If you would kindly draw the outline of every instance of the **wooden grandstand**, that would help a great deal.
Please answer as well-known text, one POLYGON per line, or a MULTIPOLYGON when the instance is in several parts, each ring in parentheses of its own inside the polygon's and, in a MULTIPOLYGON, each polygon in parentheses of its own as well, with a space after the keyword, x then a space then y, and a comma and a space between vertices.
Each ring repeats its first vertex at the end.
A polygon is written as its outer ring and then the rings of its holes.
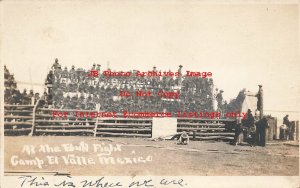
MULTIPOLYGON (((12 135, 16 136, 27 135, 33 136, 48 135, 75 135, 98 136, 110 136, 133 137, 137 137, 152 138, 152 118, 125 118, 118 114, 118 117, 108 118, 109 117, 101 118, 67 116, 67 118, 53 118, 52 112, 61 109, 52 109, 39 107, 39 101, 34 105, 5 105, 4 127, 5 135, 12 135)), ((189 133, 190 137, 196 140, 219 139, 233 139, 233 128, 235 124, 235 119, 211 119, 189 118, 177 118, 177 132, 179 133, 185 131, 189 133)), ((76 111, 83 112, 90 112, 87 110, 63 109, 71 114, 76 111)))

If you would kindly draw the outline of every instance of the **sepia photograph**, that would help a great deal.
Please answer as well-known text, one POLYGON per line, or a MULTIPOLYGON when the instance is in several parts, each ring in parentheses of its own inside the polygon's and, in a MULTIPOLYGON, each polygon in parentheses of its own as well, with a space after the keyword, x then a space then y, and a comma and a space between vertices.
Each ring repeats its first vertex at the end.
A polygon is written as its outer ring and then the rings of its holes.
POLYGON ((293 1, 151 1, 118 0, 80 1, 25 1, 5 0, 0 2, 1 10, 1 154, 1 187, 122 187, 126 188, 145 187, 171 188, 226 187, 300 187, 299 176, 299 119, 300 115, 299 40, 299 1, 293 1))

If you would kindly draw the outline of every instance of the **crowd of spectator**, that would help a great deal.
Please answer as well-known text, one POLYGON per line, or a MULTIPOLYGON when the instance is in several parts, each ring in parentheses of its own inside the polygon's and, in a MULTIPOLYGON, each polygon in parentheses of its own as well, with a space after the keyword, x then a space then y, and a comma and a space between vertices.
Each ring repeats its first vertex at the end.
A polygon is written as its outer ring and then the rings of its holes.
MULTIPOLYGON (((170 112, 185 111, 189 112, 200 111, 214 111, 214 101, 217 102, 217 111, 237 111, 240 109, 245 96, 243 90, 239 93, 237 97, 228 103, 224 101, 222 96, 223 90, 214 89, 213 81, 211 78, 193 77, 188 77, 182 74, 182 66, 180 65, 178 69, 180 76, 173 77, 169 76, 163 76, 155 77, 147 76, 143 77, 134 75, 135 70, 129 71, 133 74, 129 76, 105 76, 102 74, 101 65, 94 65, 88 70, 73 67, 69 70, 65 66, 63 70, 56 59, 46 79, 45 84, 49 92, 45 91, 41 97, 39 93, 30 90, 28 93, 25 88, 22 93, 18 88, 13 74, 10 73, 6 66, 4 66, 5 90, 5 103, 10 104, 30 105, 35 104, 37 100, 42 99, 44 107, 63 109, 97 110, 118 112, 127 111, 136 111, 159 112, 165 111, 170 112), (179 92, 179 98, 162 98, 155 94, 160 91, 167 92, 179 92), (152 95, 142 97, 135 94, 138 91, 151 91, 152 95), (132 95, 128 97, 120 96, 120 91, 128 91, 132 95), (100 73, 98 76, 88 76, 93 69, 100 73)), ((152 71, 158 71, 155 66, 152 71)))
MULTIPOLYGON (((102 74, 101 65, 94 64, 88 71, 81 68, 76 68, 73 66, 69 71, 67 67, 62 68, 57 59, 56 59, 46 79, 46 84, 48 88, 48 92, 51 96, 49 100, 53 108, 70 109, 77 109, 96 110, 96 104, 99 104, 100 110, 120 112, 124 110, 131 111, 146 111, 150 112, 157 111, 166 111, 170 112, 183 111, 213 111, 213 103, 214 97, 213 81, 211 78, 193 77, 187 77, 181 73, 182 67, 180 64, 178 71, 181 75, 176 77, 166 76, 152 77, 148 76, 142 77, 134 75, 135 70, 129 71, 133 74, 129 76, 105 76, 102 74), (179 99, 172 99, 162 98, 156 95, 157 91, 172 92, 179 92, 179 99), (142 97, 134 95, 136 91, 151 91, 154 95, 142 97), (120 91, 129 91, 132 95, 128 97, 120 97, 120 91), (99 72, 99 76, 88 76, 92 69, 99 72)), ((152 71, 158 71, 155 66, 152 71)))
MULTIPOLYGON (((28 92, 30 93, 27 93, 27 89, 24 89, 23 92, 19 92, 21 91, 17 88, 17 83, 15 79, 13 74, 10 73, 6 66, 4 66, 4 85, 5 89, 4 94, 4 99, 5 103, 10 104, 28 105, 32 105, 33 104, 39 99, 40 99, 40 94, 36 92, 35 94, 32 89, 28 92)), ((45 94, 41 97, 45 97, 46 93, 43 93, 45 94)))
POLYGON ((246 89, 242 89, 238 94, 236 98, 233 99, 228 103, 225 101, 223 105, 223 109, 225 109, 225 111, 232 112, 240 111, 242 109, 242 105, 246 96, 246 89))

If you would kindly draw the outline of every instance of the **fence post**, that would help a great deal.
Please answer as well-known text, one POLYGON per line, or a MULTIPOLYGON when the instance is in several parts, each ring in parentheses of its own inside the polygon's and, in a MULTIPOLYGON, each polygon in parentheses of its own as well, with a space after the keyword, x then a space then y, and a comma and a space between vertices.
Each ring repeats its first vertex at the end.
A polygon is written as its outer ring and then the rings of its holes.
POLYGON ((32 116, 33 116, 32 120, 32 124, 31 133, 30 131, 29 136, 33 136, 35 130, 35 126, 36 112, 38 106, 40 101, 40 99, 38 100, 37 101, 33 109, 33 113, 32 116))
POLYGON ((94 137, 98 136, 97 135, 97 131, 99 119, 98 114, 100 110, 101 105, 99 104, 100 105, 96 104, 97 116, 95 125, 94 130, 94 137))

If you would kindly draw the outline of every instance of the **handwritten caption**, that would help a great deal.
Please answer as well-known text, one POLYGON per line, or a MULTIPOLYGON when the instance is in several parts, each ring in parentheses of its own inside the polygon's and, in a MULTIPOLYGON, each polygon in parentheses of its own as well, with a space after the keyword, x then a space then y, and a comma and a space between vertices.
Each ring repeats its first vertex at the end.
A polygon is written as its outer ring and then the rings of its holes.
POLYGON ((79 166, 96 165, 111 165, 140 164, 152 162, 152 155, 147 155, 143 156, 139 155, 133 150, 125 155, 122 151, 122 144, 109 144, 105 143, 93 144, 88 144, 83 141, 77 144, 63 144, 56 146, 51 146, 47 144, 41 144, 37 146, 33 145, 24 145, 21 152, 21 156, 17 155, 12 155, 10 159, 11 166, 34 166, 40 169, 44 168, 44 166, 55 165, 79 166), (42 156, 44 157, 37 157, 42 156))
POLYGON ((110 180, 107 178, 103 177, 91 179, 84 179, 79 181, 75 179, 70 176, 67 176, 58 181, 48 181, 46 177, 24 176, 19 177, 21 187, 77 187, 83 187, 81 188, 87 187, 87 188, 91 187, 98 188, 111 188, 115 187, 126 188, 132 188, 141 187, 139 188, 148 187, 184 187, 188 185, 184 179, 180 178, 163 178, 158 181, 155 181, 151 178, 132 178, 130 181, 110 180))

